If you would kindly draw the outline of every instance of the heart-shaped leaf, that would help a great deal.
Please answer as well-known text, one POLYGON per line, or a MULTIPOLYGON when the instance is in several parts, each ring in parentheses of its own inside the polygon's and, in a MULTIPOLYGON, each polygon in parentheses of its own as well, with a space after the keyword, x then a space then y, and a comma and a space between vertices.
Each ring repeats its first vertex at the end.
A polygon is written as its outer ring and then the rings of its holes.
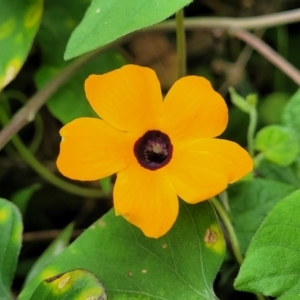
POLYGON ((300 189, 280 201, 274 208, 266 218, 254 237, 247 251, 245 260, 241 267, 239 274, 235 282, 235 287, 240 290, 258 293, 274 297, 278 297, 278 299, 299 299, 300 269, 300 241, 299 236, 300 220, 299 216, 300 206, 300 189))
POLYGON ((213 282, 223 260, 225 249, 224 239, 216 218, 214 210, 209 202, 205 202, 195 205, 189 205, 181 203, 179 216, 174 226, 166 235, 158 239, 153 239, 145 237, 142 232, 121 217, 116 217, 113 210, 106 215, 88 229, 72 244, 36 277, 27 285, 20 295, 19 300, 29 300, 34 291, 41 281, 51 276, 74 269, 83 268, 95 274, 101 281, 105 287, 110 300, 119 299, 182 299, 183 294, 185 299, 215 300, 213 289, 213 282))

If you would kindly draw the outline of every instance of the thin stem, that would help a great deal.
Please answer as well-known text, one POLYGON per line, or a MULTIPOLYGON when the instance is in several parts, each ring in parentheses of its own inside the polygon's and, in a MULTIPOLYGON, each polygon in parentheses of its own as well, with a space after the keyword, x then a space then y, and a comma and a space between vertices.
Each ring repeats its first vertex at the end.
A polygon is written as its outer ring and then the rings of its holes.
POLYGON ((177 58, 178 74, 178 78, 185 76, 186 72, 186 41, 184 23, 184 11, 185 10, 181 9, 176 13, 175 19, 176 17, 176 30, 177 58))
MULTIPOLYGON (((188 30, 193 30, 201 28, 222 28, 226 29, 233 28, 241 28, 248 29, 267 28, 287 24, 295 23, 300 21, 300 8, 292 10, 267 15, 251 17, 243 18, 217 17, 185 18, 185 28, 188 30)), ((176 23, 172 20, 168 20, 161 23, 148 28, 147 31, 173 31, 176 23)))
POLYGON ((226 211, 222 205, 216 197, 215 197, 211 199, 211 201, 217 211, 225 226, 231 243, 232 250, 237 262, 241 265, 243 261, 243 257, 241 252, 240 249, 237 237, 230 219, 226 211))
MULTIPOLYGON (((98 189, 92 189, 78 186, 68 182, 58 177, 41 164, 27 148, 18 136, 16 134, 11 140, 14 146, 18 151, 23 158, 30 166, 34 170, 43 178, 52 184, 63 190, 72 194, 75 194, 84 197, 92 198, 99 197, 106 197, 102 190, 98 189)), ((4 125, 8 120, 8 118, 3 108, 0 112, 0 120, 4 125)))
POLYGON ((255 135, 257 123, 257 114, 256 105, 250 110, 249 115, 249 124, 248 128, 247 137, 248 151, 251 157, 253 158, 254 156, 254 147, 255 135))
POLYGON ((43 178, 55 186, 69 193, 84 197, 92 198, 99 197, 106 197, 102 190, 98 189, 92 189, 78 186, 68 182, 58 177, 53 173, 52 173, 37 160, 34 156, 17 136, 14 136, 11 140, 13 144, 23 158, 30 166, 33 169, 43 178))
POLYGON ((300 73, 298 69, 297 69, 291 64, 276 52, 262 40, 249 32, 242 29, 235 29, 230 32, 236 37, 245 42, 267 59, 269 61, 276 66, 283 72, 299 85, 300 85, 300 73))

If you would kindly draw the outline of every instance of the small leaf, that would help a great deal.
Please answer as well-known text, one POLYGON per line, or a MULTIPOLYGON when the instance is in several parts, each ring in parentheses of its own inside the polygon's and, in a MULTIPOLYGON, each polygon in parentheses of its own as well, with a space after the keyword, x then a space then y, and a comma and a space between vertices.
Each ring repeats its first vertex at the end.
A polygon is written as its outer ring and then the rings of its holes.
POLYGON ((287 166, 294 162, 297 156, 299 149, 297 140, 295 135, 293 131, 288 128, 282 126, 276 125, 271 125, 265 127, 258 132, 255 141, 255 149, 262 152, 266 159, 281 166, 287 166))
POLYGON ((1 1, 0 18, 0 47, 1 51, 0 60, 0 90, 13 80, 19 71, 25 60, 30 49, 39 25, 42 13, 43 5, 43 0, 16 0, 12 1, 1 1))
POLYGON ((28 274, 25 280, 25 284, 26 284, 33 278, 47 265, 66 248, 69 244, 70 239, 72 234, 74 225, 70 223, 58 236, 47 248, 43 253, 35 262, 28 274))
POLYGON ((249 113, 252 108, 252 106, 247 102, 245 98, 238 94, 233 87, 230 87, 229 90, 231 98, 231 102, 242 111, 248 113, 249 113))
POLYGON ((11 198, 11 202, 15 204, 18 208, 20 211, 22 215, 24 215, 29 201, 33 194, 40 188, 40 184, 34 184, 30 186, 20 190, 14 193, 11 198))
POLYGON ((228 191, 231 217, 240 245, 242 253, 245 253, 250 241, 268 213, 278 201, 296 189, 293 186, 272 180, 256 178, 257 179, 251 181, 239 182, 229 187, 228 191))
POLYGON ((18 257, 20 251, 22 238, 22 234, 23 226, 20 213, 16 207, 10 202, 4 199, 0 199, 0 231, 1 235, 0 242, 0 295, 4 299, 12 299, 10 291, 13 278, 17 263, 18 257))
POLYGON ((122 2, 115 0, 93 0, 79 26, 74 30, 68 43, 64 58, 69 59, 95 49, 111 42, 124 35, 137 30, 157 23, 167 18, 192 1, 193 0, 153 0, 150 2, 147 0, 122 0, 122 2))
POLYGON ((68 272, 54 276, 43 281, 37 288, 30 299, 33 300, 39 299, 40 300, 64 300, 75 299, 106 300, 107 298, 105 289, 101 283, 96 276, 90 272, 83 270, 75 270, 68 272))
POLYGON ((279 299, 299 299, 300 259, 300 241, 299 237, 300 219, 299 217, 300 205, 299 201, 300 197, 300 189, 281 200, 268 215, 254 237, 248 249, 244 263, 242 265, 235 283, 235 287, 240 290, 258 293, 269 296, 276 297, 279 299))
POLYGON ((60 255, 26 286, 18 300, 29 300, 36 287, 43 279, 68 270, 82 268, 94 273, 103 282, 110 300, 119 299, 182 299, 183 295, 185 299, 215 300, 213 289, 213 282, 223 260, 225 249, 224 239, 216 218, 214 210, 209 202, 205 202, 194 205, 189 205, 181 202, 179 216, 174 226, 166 235, 158 239, 146 238, 141 231, 120 216, 116 217, 113 209, 88 229, 60 255))

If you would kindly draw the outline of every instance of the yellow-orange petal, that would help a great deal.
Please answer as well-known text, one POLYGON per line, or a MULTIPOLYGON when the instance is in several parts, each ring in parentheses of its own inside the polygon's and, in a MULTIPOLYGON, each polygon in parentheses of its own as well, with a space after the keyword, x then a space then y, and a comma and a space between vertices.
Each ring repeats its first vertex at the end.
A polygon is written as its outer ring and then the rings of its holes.
POLYGON ((170 136, 172 141, 176 141, 180 140, 184 141, 191 140, 198 138, 214 137, 220 135, 226 128, 228 120, 228 110, 225 101, 218 93, 214 91, 209 81, 202 77, 196 76, 187 76, 176 81, 166 96, 163 105, 163 124, 162 131, 168 133, 170 136))
POLYGON ((59 155, 57 161, 57 167, 62 174, 70 178, 78 180, 95 180, 106 177, 127 167, 130 162, 133 158, 133 140, 127 134, 117 130, 102 120, 94 118, 78 118, 66 125, 59 131, 62 138, 59 155))
POLYGON ((87 98, 95 111, 102 119, 119 130, 136 133, 140 135, 150 129, 158 129, 161 121, 162 98, 160 84, 154 71, 148 68, 131 65, 127 65, 121 68, 102 75, 92 75, 87 78, 85 82, 85 90, 87 98))
POLYGON ((178 195, 184 200, 189 203, 196 203, 212 197, 221 192, 226 188, 228 184, 238 180, 251 171, 253 167, 253 162, 247 151, 234 142, 218 139, 201 139, 184 145, 174 145, 173 152, 173 156, 170 162, 165 168, 169 178, 173 184, 178 195))
POLYGON ((167 233, 174 223, 178 214, 178 199, 174 188, 162 170, 152 171, 144 169, 137 163, 130 165, 128 168, 118 173, 114 189, 114 203, 116 214, 121 215, 131 223, 140 228, 146 236, 156 238, 157 238, 167 233))

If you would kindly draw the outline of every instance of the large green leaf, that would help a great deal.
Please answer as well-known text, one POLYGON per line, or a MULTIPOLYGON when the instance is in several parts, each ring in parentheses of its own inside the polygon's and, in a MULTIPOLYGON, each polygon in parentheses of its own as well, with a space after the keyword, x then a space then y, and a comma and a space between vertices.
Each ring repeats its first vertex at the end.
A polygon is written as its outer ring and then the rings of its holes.
POLYGON ((193 1, 191 0, 149 0, 121 0, 93 0, 82 21, 72 34, 67 46, 64 58, 69 59, 109 43, 124 35, 142 28, 152 25, 161 21, 173 14, 181 8, 193 1))
POLYGON ((299 299, 300 289, 300 240, 299 236, 300 220, 299 216, 300 206, 300 189, 280 201, 269 214, 254 237, 248 249, 244 263, 242 265, 234 286, 239 290, 254 292, 287 300, 299 299))
POLYGON ((83 300, 81 299, 90 300, 106 300, 107 298, 105 290, 101 283, 92 273, 85 270, 79 269, 81 270, 75 270, 62 274, 60 274, 49 279, 42 281, 35 291, 30 299, 33 300, 76 300, 83 300))
POLYGON ((29 283, 20 295, 19 300, 29 300, 33 292, 42 280, 51 276, 74 269, 83 268, 93 273, 101 280, 107 291, 109 299, 168 299, 177 300, 184 298, 189 300, 198 299, 216 300, 213 290, 213 282, 224 257, 225 247, 223 236, 218 225, 214 210, 209 202, 205 202, 195 205, 189 205, 181 203, 179 216, 174 226, 166 235, 158 239, 153 239, 145 237, 140 230, 129 223, 121 217, 116 217, 113 210, 106 215, 88 229, 72 244, 35 278, 29 283))
POLYGON ((4 199, 0 199, 0 298, 6 300, 13 299, 10 292, 11 286, 13 279, 21 246, 23 226, 20 213, 16 207, 10 202, 4 199))
MULTIPOLYGON (((81 0, 75 1, 71 0, 66 0, 62 1, 58 0, 48 0, 45 4, 45 12, 37 38, 38 43, 42 50, 42 65, 35 77, 35 81, 39 89, 40 89, 61 72, 69 63, 63 61, 63 54, 66 46, 67 40, 73 29, 78 23, 84 12, 87 6, 87 0, 81 0)), ((116 51, 111 50, 101 54, 85 65, 64 85, 47 101, 47 106, 51 113, 64 124, 69 122, 74 119, 83 116, 88 117, 92 117, 96 116, 94 112, 86 99, 84 92, 84 80, 91 74, 101 74, 120 67, 126 63, 123 57, 116 51)))
POLYGON ((255 178, 255 180, 240 182, 230 187, 228 191, 230 202, 230 214, 240 245, 241 251, 245 253, 250 241, 268 213, 278 201, 296 189, 293 186, 277 181, 265 179, 255 178))
POLYGON ((1 51, 0 59, 0 90, 7 85, 10 81, 14 79, 24 62, 27 56, 38 28, 42 14, 43 0, 1 0, 0 17, 0 53, 1 51))

